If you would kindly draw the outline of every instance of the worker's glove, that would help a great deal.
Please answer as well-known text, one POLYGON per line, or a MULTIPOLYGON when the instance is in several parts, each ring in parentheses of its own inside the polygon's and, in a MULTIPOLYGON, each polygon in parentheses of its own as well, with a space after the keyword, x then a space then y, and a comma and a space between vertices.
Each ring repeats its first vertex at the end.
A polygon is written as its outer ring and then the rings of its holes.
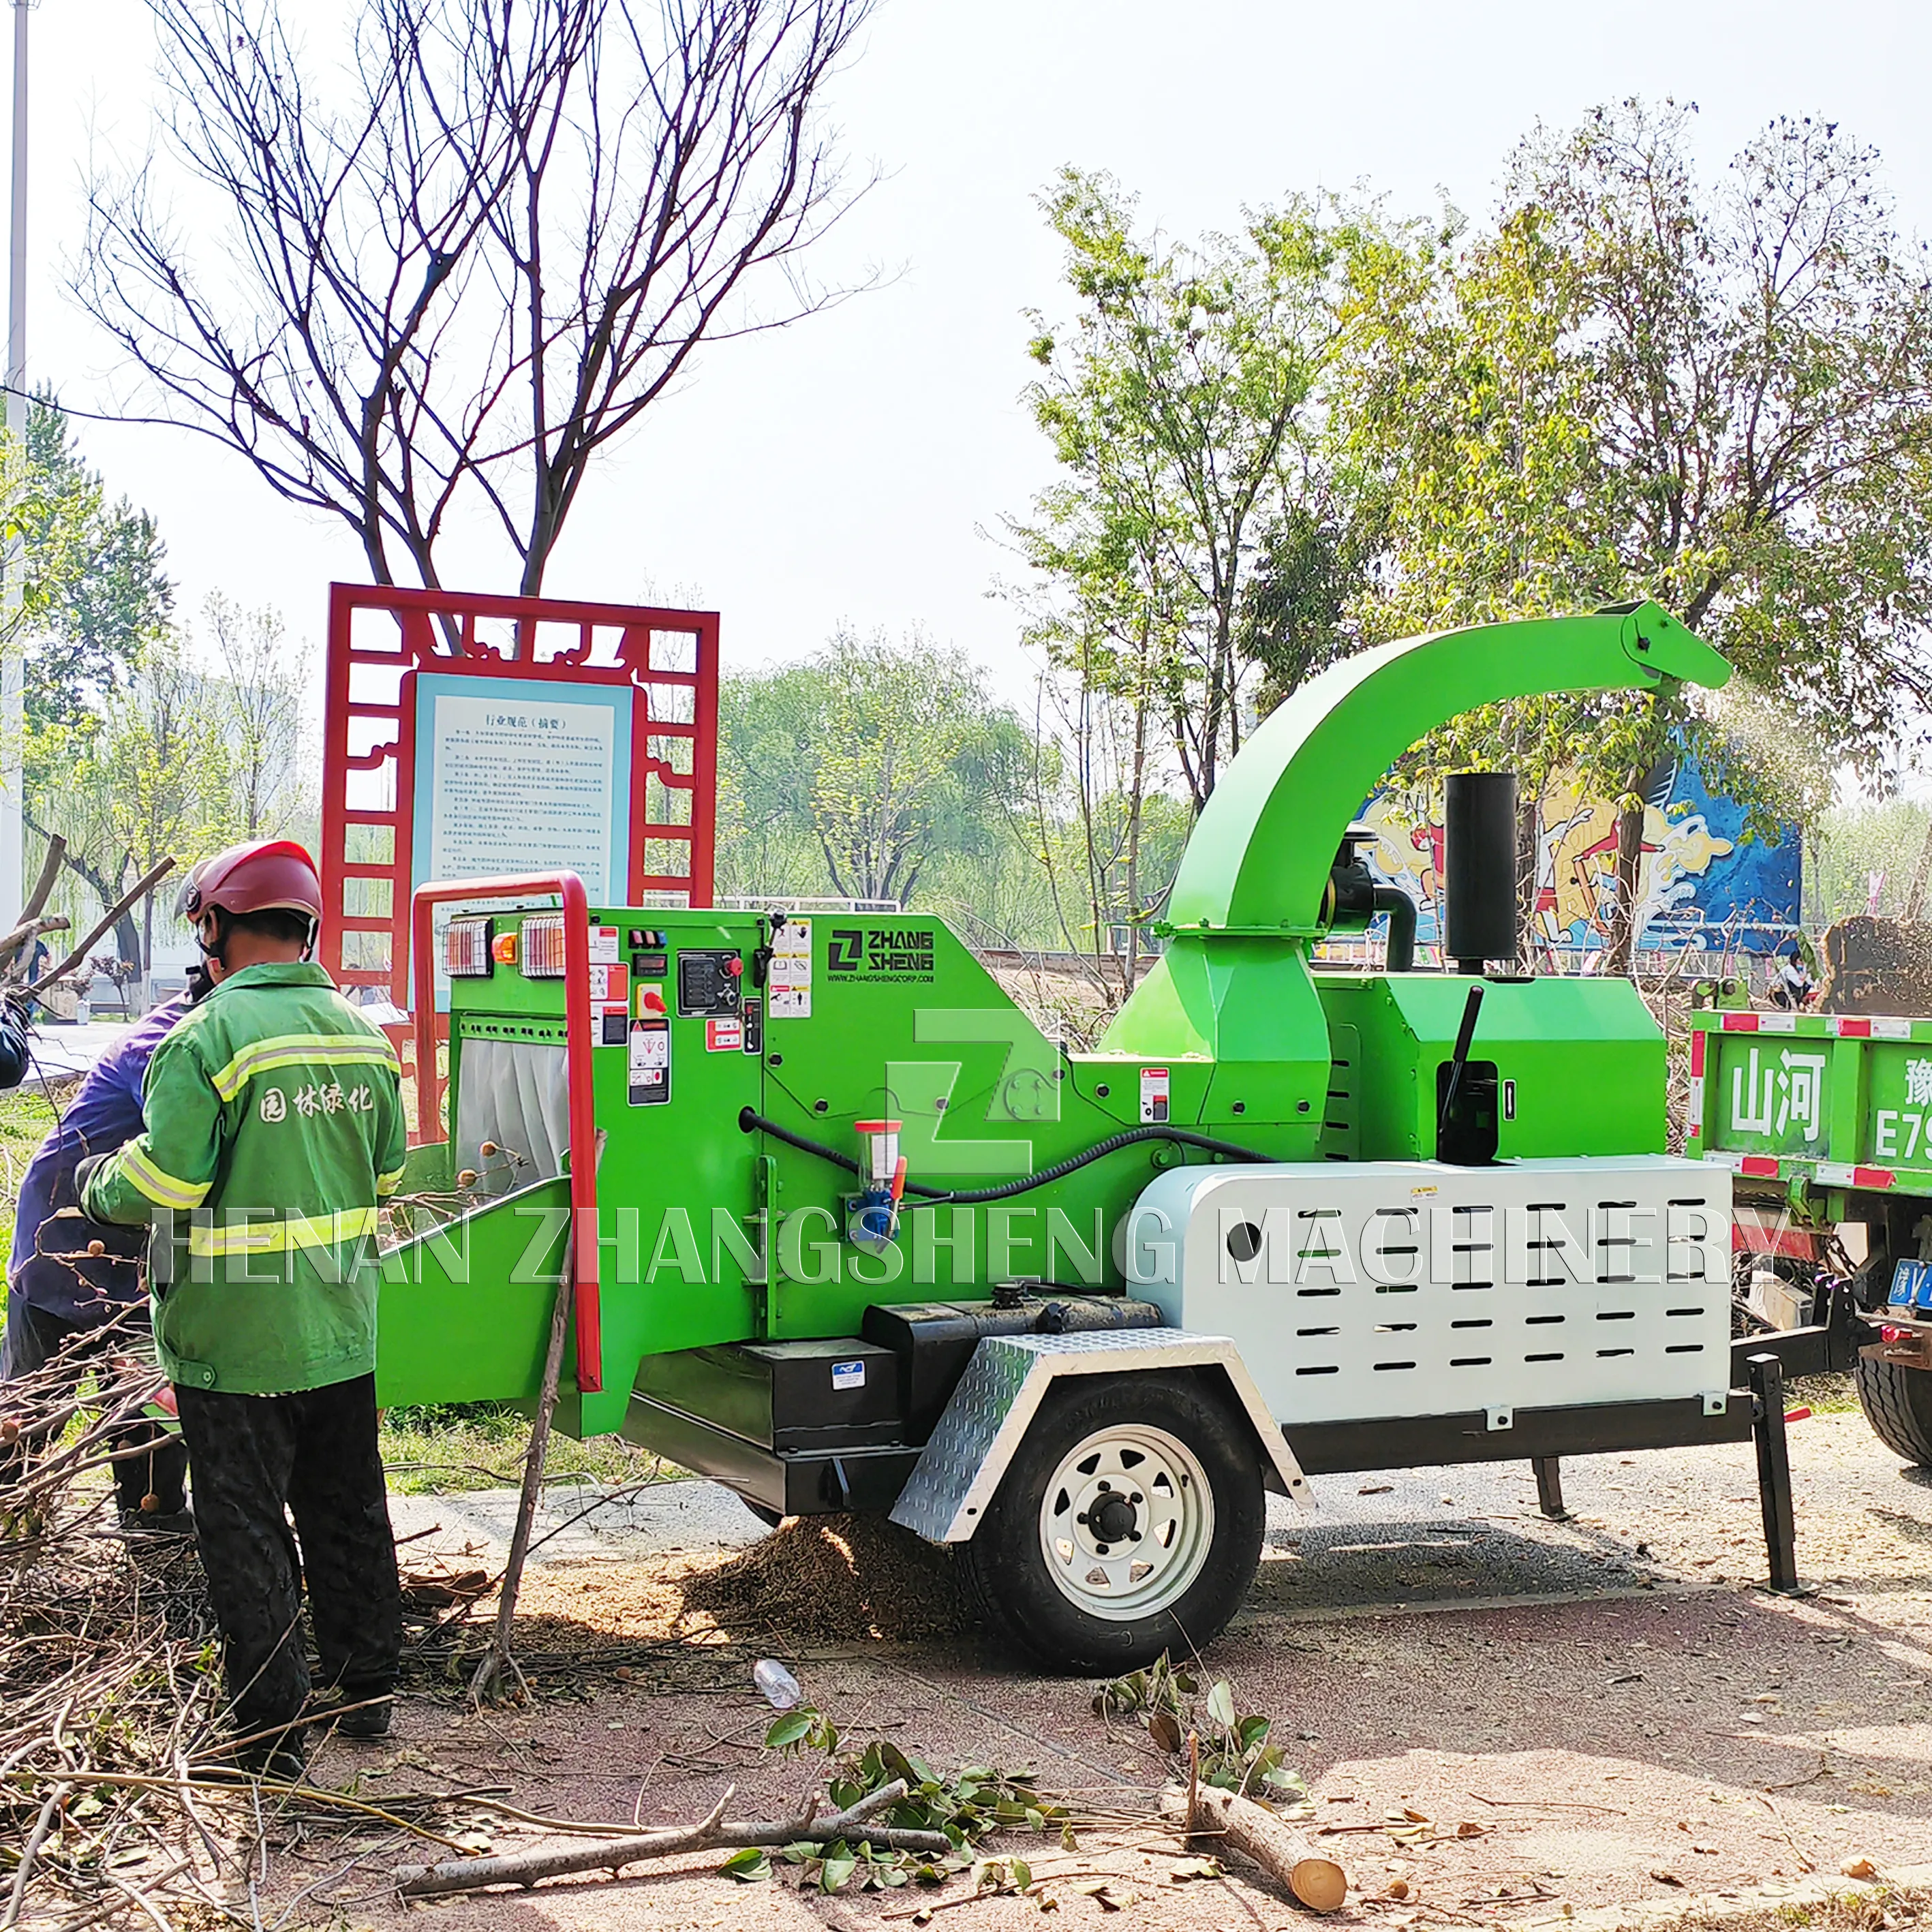
POLYGON ((95 1174, 111 1156, 109 1153, 99 1153, 85 1156, 74 1169, 74 1185, 76 1199, 85 1213, 87 1190, 95 1174))

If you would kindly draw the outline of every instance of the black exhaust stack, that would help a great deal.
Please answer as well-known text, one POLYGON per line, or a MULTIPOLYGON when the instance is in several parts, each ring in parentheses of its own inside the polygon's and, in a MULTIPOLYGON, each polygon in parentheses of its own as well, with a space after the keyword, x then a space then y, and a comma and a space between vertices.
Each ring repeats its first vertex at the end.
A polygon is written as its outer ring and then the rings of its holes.
POLYGON ((1469 771, 1449 774, 1444 778, 1443 956, 1460 973, 1480 976, 1490 961, 1514 962, 1518 952, 1516 863, 1517 784, 1514 772, 1469 771))

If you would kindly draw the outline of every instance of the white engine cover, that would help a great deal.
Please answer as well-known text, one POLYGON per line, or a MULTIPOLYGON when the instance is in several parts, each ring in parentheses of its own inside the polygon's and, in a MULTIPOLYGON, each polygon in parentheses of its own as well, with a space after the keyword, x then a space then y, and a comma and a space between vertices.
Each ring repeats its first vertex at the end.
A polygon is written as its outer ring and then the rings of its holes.
POLYGON ((1159 1305, 1173 1327, 1232 1337, 1271 1413, 1282 1425, 1490 1412, 1492 1426, 1505 1427, 1514 1409, 1723 1395, 1730 1383, 1731 1174, 1714 1164, 1656 1155, 1522 1160, 1477 1168, 1431 1162, 1324 1163, 1175 1167, 1141 1193, 1125 1232, 1129 1290, 1159 1305))

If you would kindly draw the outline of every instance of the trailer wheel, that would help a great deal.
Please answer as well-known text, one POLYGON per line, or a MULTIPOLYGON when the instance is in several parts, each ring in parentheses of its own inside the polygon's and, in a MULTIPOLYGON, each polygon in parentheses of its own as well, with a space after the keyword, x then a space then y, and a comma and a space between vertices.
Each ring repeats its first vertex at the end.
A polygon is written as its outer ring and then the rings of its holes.
POLYGON ((1861 1358, 1854 1364, 1856 1387, 1866 1419, 1885 1445, 1912 1464, 1932 1467, 1932 1372, 1888 1362, 1861 1358))
POLYGON ((1050 1666, 1083 1672, 1132 1670, 1163 1652, 1198 1650, 1220 1634, 1246 1597, 1258 1565, 1266 1510, 1257 1448, 1245 1421, 1193 1380, 1112 1377, 1072 1381, 1050 1392, 1023 1439, 977 1532, 959 1548, 963 1570, 989 1622, 1007 1640, 1050 1666))

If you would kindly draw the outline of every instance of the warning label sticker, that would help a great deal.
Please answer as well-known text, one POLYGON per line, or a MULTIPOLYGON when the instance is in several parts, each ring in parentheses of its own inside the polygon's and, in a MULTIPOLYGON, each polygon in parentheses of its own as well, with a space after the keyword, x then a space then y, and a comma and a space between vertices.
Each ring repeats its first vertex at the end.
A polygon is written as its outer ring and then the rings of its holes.
POLYGON ((627 1004, 628 992, 628 968, 623 964, 593 963, 590 968, 590 996, 593 1004, 627 1004))
POLYGON ((706 1052, 740 1052, 742 1048, 742 1022, 738 1016, 711 1017, 705 1020, 706 1052))
POLYGON ((589 932, 589 957, 593 964, 614 963, 620 957, 619 928, 614 926, 592 926, 589 932))
POLYGON ((1170 1078, 1168 1069, 1144 1067, 1140 1072, 1140 1121, 1144 1124, 1163 1124, 1169 1120, 1170 1078))
POLYGON ((669 1099, 670 1064, 669 1024, 668 1019, 639 1019, 632 1022, 628 1046, 628 1084, 629 1103, 633 1106, 660 1103, 669 1099))
POLYGON ((810 1017, 812 1011, 812 926, 809 919, 785 922, 774 934, 768 982, 768 1014, 772 1020, 810 1017))

